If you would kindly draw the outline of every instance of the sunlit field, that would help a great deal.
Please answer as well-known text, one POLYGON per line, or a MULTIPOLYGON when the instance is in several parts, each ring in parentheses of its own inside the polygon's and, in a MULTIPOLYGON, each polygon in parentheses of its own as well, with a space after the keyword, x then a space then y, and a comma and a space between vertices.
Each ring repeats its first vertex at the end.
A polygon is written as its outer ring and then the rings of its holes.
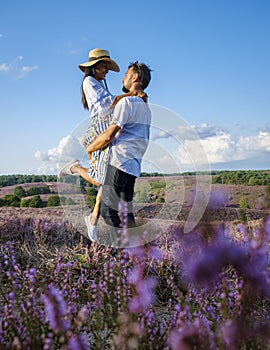
MULTIPOLYGON (((0 349, 62 349, 156 349, 181 350, 204 349, 270 349, 270 326, 269 313, 270 281, 269 260, 270 222, 268 207, 268 196, 262 186, 257 192, 250 187, 240 189, 216 186, 203 216, 194 229, 188 233, 183 232, 185 217, 190 197, 188 192, 183 207, 175 220, 164 217, 166 224, 163 231, 160 225, 156 230, 156 239, 143 245, 130 248, 114 248, 88 241, 84 227, 81 232, 73 224, 62 207, 26 208, 0 207, 1 248, 0 253, 1 274, 0 291, 0 349), (249 207, 243 211, 239 204, 241 192, 248 193, 249 207)), ((164 185, 153 183, 145 207, 141 203, 146 192, 144 184, 137 187, 136 214, 138 222, 149 219, 155 221, 155 215, 164 202, 164 185)), ((69 212, 76 214, 76 204, 69 206, 69 212)), ((126 227, 119 232, 120 237, 125 237, 126 227)), ((169 201, 178 200, 173 197, 174 186, 169 201)))

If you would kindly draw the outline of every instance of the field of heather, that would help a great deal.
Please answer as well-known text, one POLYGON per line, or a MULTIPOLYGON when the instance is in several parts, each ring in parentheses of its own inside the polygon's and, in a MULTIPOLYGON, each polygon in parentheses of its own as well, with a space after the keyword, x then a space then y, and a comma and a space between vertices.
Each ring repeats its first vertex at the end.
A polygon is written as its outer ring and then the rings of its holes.
MULTIPOLYGON (((136 247, 116 248, 91 242, 87 239, 84 225, 74 225, 75 219, 83 221, 78 205, 47 208, 22 208, 0 207, 0 349, 84 350, 88 349, 191 350, 196 349, 219 350, 245 350, 270 349, 270 271, 269 267, 270 219, 263 186, 213 186, 208 205, 199 223, 188 233, 183 232, 185 221, 192 205, 194 185, 190 179, 186 180, 181 209, 176 217, 170 218, 172 208, 177 202, 182 185, 168 184, 166 198, 171 204, 166 212, 166 203, 152 201, 142 204, 145 187, 138 184, 136 203, 136 217, 142 228, 146 220, 154 224, 148 228, 154 231, 154 239, 136 247), (241 220, 239 201, 242 191, 248 197, 250 208, 245 210, 245 221, 241 220), (156 225, 159 220, 163 225, 156 225)), ((151 195, 160 198, 164 195, 162 186, 155 184, 151 195)), ((118 234, 124 239, 128 235, 125 226, 118 234)))

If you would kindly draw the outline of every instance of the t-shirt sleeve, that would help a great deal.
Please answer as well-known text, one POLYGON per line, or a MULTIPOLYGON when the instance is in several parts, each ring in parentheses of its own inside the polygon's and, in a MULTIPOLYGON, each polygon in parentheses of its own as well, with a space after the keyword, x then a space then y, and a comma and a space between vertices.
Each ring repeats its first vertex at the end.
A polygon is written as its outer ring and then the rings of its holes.
POLYGON ((131 115, 131 111, 130 104, 128 100, 128 98, 124 97, 126 98, 122 98, 116 105, 114 109, 112 121, 112 124, 115 124, 123 128, 125 124, 127 124, 129 120, 131 115))
POLYGON ((113 95, 94 79, 90 79, 90 77, 89 77, 84 80, 83 84, 83 88, 88 102, 89 105, 90 103, 89 109, 90 107, 92 108, 96 111, 103 114, 107 114, 110 110, 113 103, 116 97, 116 96, 113 95))

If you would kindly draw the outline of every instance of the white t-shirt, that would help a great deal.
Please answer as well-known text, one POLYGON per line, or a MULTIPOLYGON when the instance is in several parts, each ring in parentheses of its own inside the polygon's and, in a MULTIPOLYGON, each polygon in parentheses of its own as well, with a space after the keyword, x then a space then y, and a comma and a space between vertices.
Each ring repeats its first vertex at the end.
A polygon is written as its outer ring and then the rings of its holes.
POLYGON ((121 127, 121 130, 117 134, 111 145, 111 149, 110 164, 119 169, 136 177, 139 177, 141 172, 141 164, 143 156, 147 148, 149 142, 151 118, 151 112, 147 103, 146 103, 140 98, 136 96, 122 98, 116 105, 113 114, 112 123, 121 127))
POLYGON ((111 106, 116 96, 112 95, 104 86, 101 82, 97 81, 94 77, 89 76, 84 79, 83 84, 83 88, 89 108, 90 116, 92 118, 97 115, 101 117, 108 114, 112 111, 111 106))

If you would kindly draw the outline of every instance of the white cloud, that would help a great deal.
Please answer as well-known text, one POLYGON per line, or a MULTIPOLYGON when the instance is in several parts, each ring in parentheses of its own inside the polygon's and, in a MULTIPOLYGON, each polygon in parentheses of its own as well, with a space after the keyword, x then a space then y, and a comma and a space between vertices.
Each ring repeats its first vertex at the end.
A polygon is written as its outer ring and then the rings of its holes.
POLYGON ((71 135, 67 135, 61 139, 56 147, 49 149, 47 153, 42 153, 39 149, 35 154, 35 158, 43 164, 39 168, 44 172, 52 172, 52 169, 54 169, 55 174, 59 168, 69 161, 73 159, 81 159, 86 150, 83 147, 80 143, 79 139, 71 135))
POLYGON ((36 65, 32 66, 25 66, 21 67, 18 62, 22 60, 23 60, 23 56, 20 55, 16 57, 8 63, 1 63, 0 66, 0 72, 15 74, 15 77, 18 79, 25 77, 26 75, 35 70, 39 69, 40 68, 36 65))
POLYGON ((58 145, 58 146, 53 148, 48 151, 48 156, 50 160, 55 161, 60 161, 65 162, 66 160, 70 160, 74 158, 78 158, 81 156, 83 149, 78 139, 71 135, 67 135, 67 136, 61 139, 58 145))
POLYGON ((34 66, 22 66, 24 67, 20 68, 19 73, 17 76, 18 79, 25 77, 26 75, 27 74, 35 70, 39 69, 40 68, 36 65, 34 66))
MULTIPOLYGON (((210 136, 200 140, 186 140, 183 145, 178 147, 177 156, 182 164, 186 164, 190 161, 186 154, 188 153, 191 158, 200 164, 200 159, 198 151, 202 146, 208 158, 210 165, 213 164, 231 162, 251 159, 254 157, 263 157, 266 153, 270 153, 270 132, 260 131, 256 136, 239 136, 238 138, 234 137, 228 132, 220 132, 216 135, 210 136)), ((266 167, 267 165, 267 159, 266 161, 266 167)))
MULTIPOLYGON (((184 125, 179 125, 173 128, 164 130, 158 129, 153 130, 151 140, 154 144, 162 146, 170 153, 179 168, 188 168, 192 171, 197 170, 205 170, 210 169, 212 165, 231 163, 235 162, 236 166, 241 161, 248 161, 257 162, 261 164, 265 163, 265 167, 268 167, 270 158, 270 129, 269 125, 256 132, 256 134, 248 135, 246 130, 243 128, 237 133, 228 131, 217 126, 205 124, 201 124, 196 126, 184 125)), ((160 152, 152 152, 152 162, 170 168, 172 161, 167 157, 161 157, 160 152)))
POLYGON ((2 64, 0 64, 0 71, 4 72, 8 72, 10 68, 8 64, 4 63, 2 64))
POLYGON ((189 139, 191 140, 204 139, 213 136, 217 135, 225 131, 215 126, 204 123, 197 126, 193 126, 186 124, 175 127, 173 129, 161 130, 157 129, 157 130, 153 129, 153 134, 151 138, 153 140, 163 139, 167 139, 172 138, 177 140, 182 143, 189 139))
POLYGON ((42 162, 44 161, 48 161, 50 160, 48 156, 48 155, 45 154, 38 150, 38 151, 35 152, 35 155, 34 155, 37 160, 42 162))
MULTIPOLYGON (((143 171, 148 171, 169 172, 175 172, 205 170, 210 170, 212 165, 223 164, 248 160, 256 158, 257 159, 265 160, 265 165, 267 168, 270 158, 270 131, 259 131, 257 134, 248 136, 234 136, 227 131, 221 131, 217 128, 213 126, 200 125, 195 127, 203 137, 195 139, 189 137, 184 140, 172 143, 166 140, 168 132, 164 132, 160 131, 160 142, 152 140, 144 157, 144 166, 143 171)), ((38 150, 35 154, 35 157, 41 164, 39 171, 45 173, 56 173, 64 164, 73 159, 77 159, 81 160, 85 155, 85 149, 81 146, 79 138, 75 137, 71 135, 67 135, 60 140, 57 146, 50 149, 45 154, 38 150)))
POLYGON ((8 72, 11 71, 11 70, 16 68, 16 63, 24 58, 22 56, 18 56, 13 59, 13 60, 8 63, 4 63, 0 64, 0 71, 8 72))

